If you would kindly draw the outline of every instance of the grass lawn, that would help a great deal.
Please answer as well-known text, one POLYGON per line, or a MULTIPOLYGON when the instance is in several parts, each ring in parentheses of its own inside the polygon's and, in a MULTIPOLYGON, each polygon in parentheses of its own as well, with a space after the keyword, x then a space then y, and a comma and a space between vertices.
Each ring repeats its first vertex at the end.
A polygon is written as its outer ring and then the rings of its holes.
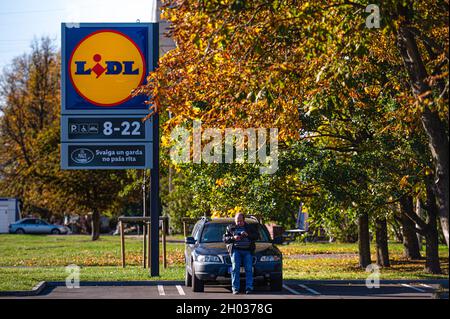
MULTIPOLYGON (((184 280, 184 243, 168 243, 167 248, 168 269, 160 268, 161 277, 153 278, 148 275, 148 270, 142 268, 142 241, 135 236, 126 238, 126 269, 121 268, 120 249, 120 238, 116 236, 102 236, 98 241, 92 242, 89 236, 81 235, 58 236, 36 235, 0 235, 0 290, 29 290, 40 281, 64 281, 68 274, 65 270, 65 266, 75 264, 81 267, 80 280, 85 281, 169 280, 184 280)), ((284 279, 365 279, 368 273, 358 267, 357 244, 323 243, 290 243, 292 244, 280 246, 284 256, 284 279)), ((381 270, 381 279, 403 279, 448 278, 448 248, 444 246, 440 247, 441 265, 444 273, 440 275, 431 275, 423 273, 424 261, 408 261, 403 258, 403 246, 398 243, 390 243, 390 255, 393 267, 381 270)), ((182 239, 178 235, 175 239, 182 239)))

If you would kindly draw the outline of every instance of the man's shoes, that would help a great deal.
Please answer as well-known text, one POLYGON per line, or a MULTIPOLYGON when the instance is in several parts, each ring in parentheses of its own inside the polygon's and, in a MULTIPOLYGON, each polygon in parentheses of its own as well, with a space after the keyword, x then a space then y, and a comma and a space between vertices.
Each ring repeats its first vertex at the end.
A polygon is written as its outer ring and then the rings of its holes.
POLYGON ((239 291, 238 290, 234 290, 232 291, 233 295, 235 295, 239 294, 239 291))
POLYGON ((247 294, 247 295, 252 293, 254 291, 251 289, 246 289, 245 293, 247 294))

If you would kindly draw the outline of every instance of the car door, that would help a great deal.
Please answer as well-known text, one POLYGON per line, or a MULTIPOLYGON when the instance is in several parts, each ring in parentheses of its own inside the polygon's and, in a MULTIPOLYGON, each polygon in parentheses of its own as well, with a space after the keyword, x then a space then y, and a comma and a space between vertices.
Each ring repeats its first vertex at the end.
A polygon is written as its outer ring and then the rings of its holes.
MULTIPOLYGON (((190 269, 192 267, 191 262, 191 258, 190 258, 195 245, 186 244, 186 262, 190 269)), ((196 238, 196 236, 200 227, 200 223, 197 223, 194 227, 191 236, 195 238, 196 238)))
POLYGON ((36 233, 36 220, 34 219, 28 219, 24 221, 23 222, 18 228, 23 228, 25 232, 25 233, 30 234, 36 233))
POLYGON ((42 220, 36 220, 36 233, 44 234, 46 233, 50 233, 51 229, 50 225, 46 222, 42 220))

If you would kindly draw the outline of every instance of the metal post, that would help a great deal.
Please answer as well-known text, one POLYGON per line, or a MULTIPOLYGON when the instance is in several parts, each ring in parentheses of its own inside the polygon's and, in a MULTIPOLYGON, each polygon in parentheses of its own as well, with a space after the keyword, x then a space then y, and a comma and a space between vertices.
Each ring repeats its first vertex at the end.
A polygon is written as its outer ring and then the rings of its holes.
POLYGON ((162 240, 163 258, 163 267, 164 269, 167 268, 166 250, 166 218, 163 218, 162 227, 162 240))
MULTIPOLYGON (((150 232, 151 248, 151 254, 150 258, 151 262, 151 267, 150 276, 159 276, 159 224, 160 208, 159 185, 159 116, 158 112, 155 112, 152 117, 153 125, 153 141, 151 145, 153 148, 153 167, 151 170, 150 198, 151 222, 150 226, 151 230, 150 232)), ((159 53, 159 27, 158 23, 155 23, 153 28, 152 39, 152 47, 153 45, 152 54, 153 65, 156 69, 158 63, 159 53)))
MULTIPOLYGON (((143 247, 143 268, 146 268, 147 262, 147 225, 144 221, 143 226, 143 243, 142 241, 143 247)), ((143 173, 143 183, 142 187, 143 193, 143 217, 147 217, 146 206, 147 208, 146 201, 146 172, 144 168, 143 173)))
POLYGON ((151 227, 150 223, 147 223, 147 247, 148 251, 147 256, 147 265, 150 270, 151 267, 151 251, 152 247, 151 242, 151 227))
POLYGON ((124 225, 122 221, 119 221, 120 232, 121 242, 121 250, 122 266, 124 269, 125 265, 125 249, 124 232, 124 225))

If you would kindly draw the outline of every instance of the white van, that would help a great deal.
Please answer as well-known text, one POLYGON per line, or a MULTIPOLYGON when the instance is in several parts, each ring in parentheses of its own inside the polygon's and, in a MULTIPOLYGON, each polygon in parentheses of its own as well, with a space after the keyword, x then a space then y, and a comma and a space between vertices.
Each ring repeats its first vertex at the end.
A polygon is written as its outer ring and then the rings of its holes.
POLYGON ((8 233, 10 224, 15 222, 21 218, 19 202, 19 199, 15 198, 0 198, 0 233, 8 233))

